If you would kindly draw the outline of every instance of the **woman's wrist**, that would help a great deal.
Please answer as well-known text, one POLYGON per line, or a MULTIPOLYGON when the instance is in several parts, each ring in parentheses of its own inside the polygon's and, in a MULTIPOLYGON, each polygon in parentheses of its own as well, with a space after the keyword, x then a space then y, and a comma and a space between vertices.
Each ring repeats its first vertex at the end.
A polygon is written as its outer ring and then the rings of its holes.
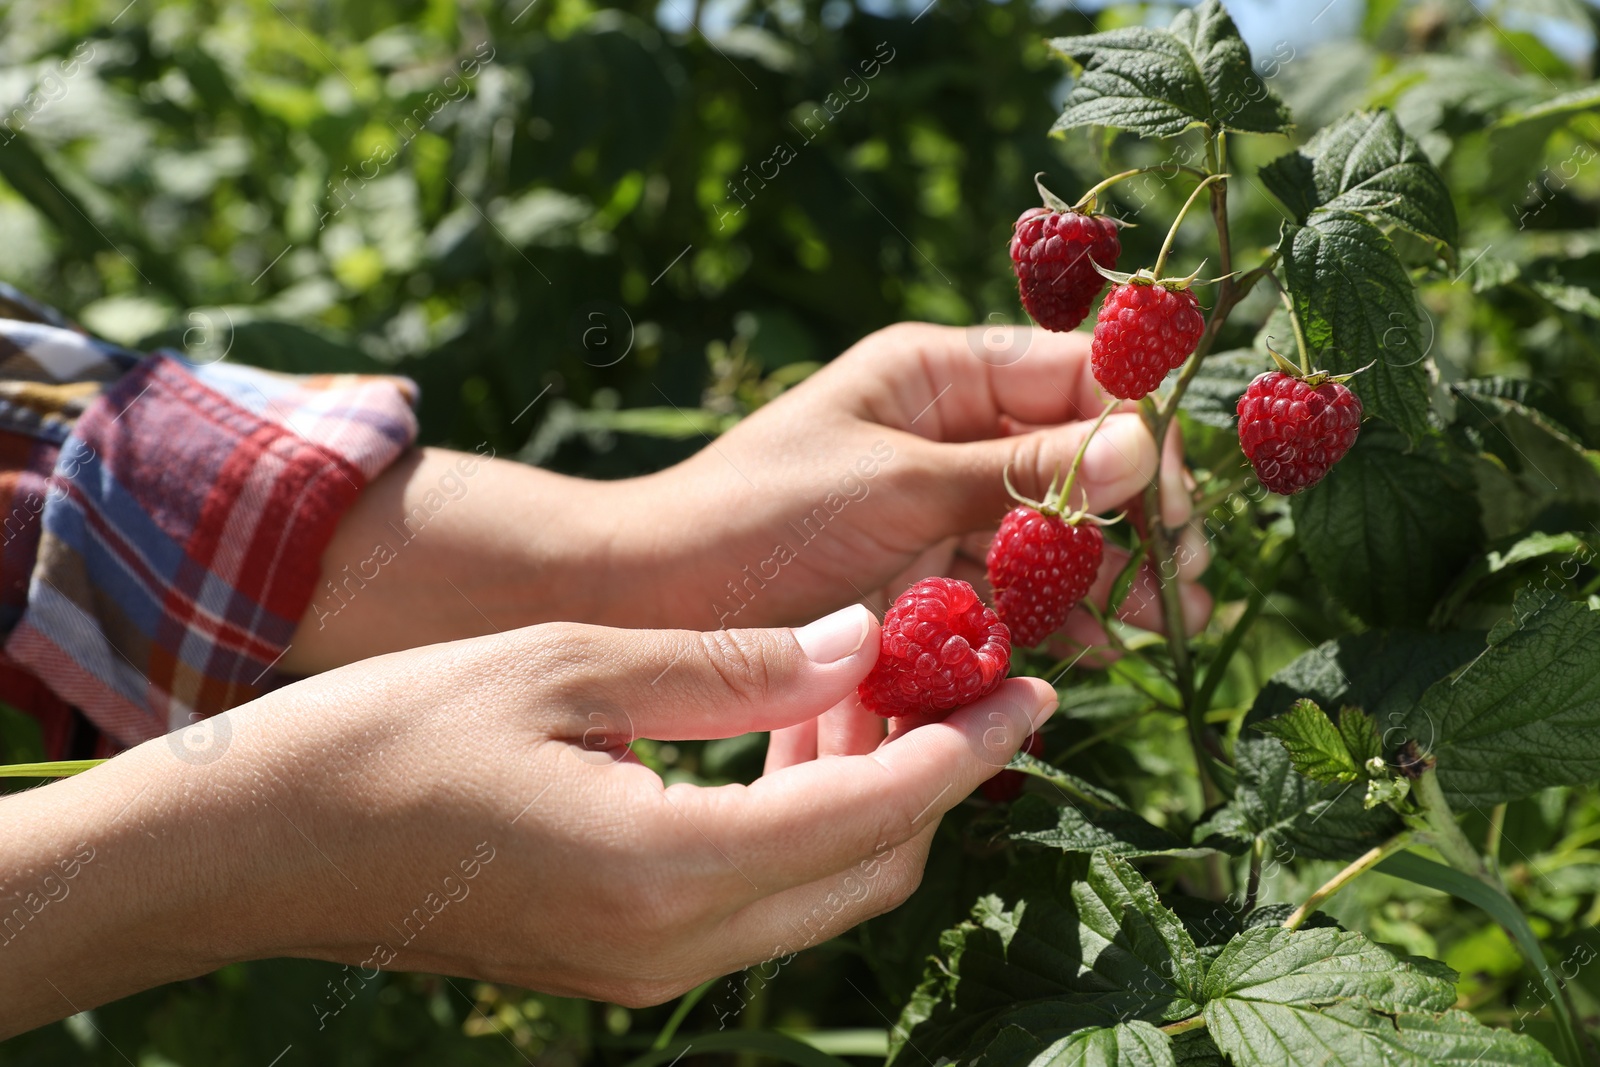
POLYGON ((0 799, 0 839, 7 842, 0 884, 0 1034, 10 1035, 160 983, 207 973, 228 962, 257 955, 259 912, 240 903, 248 877, 239 864, 249 860, 249 834, 239 834, 231 811, 247 801, 218 792, 211 767, 185 762, 182 748, 162 739, 145 744, 85 774, 0 799))

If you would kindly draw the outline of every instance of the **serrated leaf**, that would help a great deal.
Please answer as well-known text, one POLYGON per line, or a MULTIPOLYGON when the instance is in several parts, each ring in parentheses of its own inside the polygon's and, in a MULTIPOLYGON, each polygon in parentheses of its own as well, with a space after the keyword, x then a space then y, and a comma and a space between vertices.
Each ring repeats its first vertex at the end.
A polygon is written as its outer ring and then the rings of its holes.
POLYGON ((1290 121, 1287 109, 1251 66, 1250 52, 1218 0, 1206 1, 1177 15, 1167 31, 1145 27, 1130 27, 1097 34, 1052 39, 1050 46, 1082 68, 1054 131, 1086 126, 1103 126, 1129 130, 1142 136, 1171 137, 1196 124, 1219 130, 1272 133, 1286 130, 1290 121))
POLYGON ((1205 983, 1207 1031, 1220 1050, 1237 1063, 1298 1067, 1306 1062, 1330 1065, 1430 1065, 1442 1062, 1553 1064, 1547 1052, 1529 1037, 1483 1026, 1466 1013, 1449 1010, 1456 998, 1455 973, 1438 961, 1397 957, 1358 933, 1327 928, 1296 931, 1261 926, 1238 935, 1211 964, 1205 983))
POLYGON ((1255 724, 1257 730, 1277 739, 1284 745, 1297 772, 1317 782, 1330 783, 1354 782, 1362 774, 1347 748, 1339 730, 1321 709, 1311 699, 1298 700, 1284 715, 1255 724))
POLYGON ((1178 918, 1160 903, 1153 888, 1127 862, 1099 853, 1090 860, 1086 877, 1073 881, 1058 868, 1047 876, 1037 863, 1021 869, 1014 883, 978 901, 970 920, 946 932, 941 941, 941 959, 933 963, 891 1037, 891 1060, 903 1047, 914 1047, 921 1057, 970 1061, 1012 1027, 1020 1027, 1045 1046, 1080 1030, 1139 1020, 1156 1024, 1196 1014, 1203 973, 1199 952, 1178 918))
POLYGON ((1073 885, 1072 898, 1080 924, 1080 942, 1085 960, 1093 959, 1093 974, 1119 988, 1155 992, 1154 1002, 1166 1002, 1160 1013, 1167 1020, 1186 1017, 1198 1007, 1204 973, 1195 944, 1177 916, 1161 903, 1154 889, 1129 862, 1099 852, 1092 857, 1086 879, 1073 885))
POLYGON ((1600 453, 1589 451, 1549 417, 1515 395, 1504 395, 1494 381, 1473 380, 1450 387, 1457 402, 1454 433, 1482 443, 1483 455, 1473 461, 1487 532, 1492 539, 1521 533, 1554 505, 1564 505, 1588 520, 1600 515, 1600 453))
POLYGON ((1470 469, 1462 458, 1435 439, 1413 447, 1391 429, 1368 424, 1348 455, 1321 482, 1291 499, 1298 542, 1314 573, 1340 602, 1372 626, 1425 623, 1435 603, 1482 547, 1484 537, 1470 469))
POLYGON ((1180 402, 1180 408, 1199 423, 1230 430, 1235 426, 1237 402, 1251 381, 1260 374, 1273 368, 1260 353, 1248 349, 1209 354, 1200 366, 1180 402))
POLYGON ((1383 756, 1383 745, 1375 721, 1361 708, 1347 705, 1340 710, 1338 725, 1339 732, 1349 753, 1358 767, 1364 767, 1370 760, 1383 756))
POLYGON ((1544 1047, 1527 1035, 1485 1026, 1466 1012, 1453 1010, 1438 1014, 1411 1012, 1383 1014, 1352 1000, 1325 1008, 1223 1000, 1206 1006, 1207 1027, 1218 1047, 1236 1063, 1260 1067, 1300 1067, 1311 1062, 1319 1067, 1370 1067, 1373 1063, 1393 1067, 1434 1067, 1442 1063, 1472 1064, 1476 1067, 1555 1067, 1556 1061, 1544 1047))
POLYGON ((1084 1030, 1060 1039, 1027 1061, 1011 1060, 1011 1064, 1026 1062, 1027 1067, 1177 1067, 1170 1037, 1149 1023, 1135 1021, 1107 1028, 1084 1030))
POLYGON ((1260 181, 1304 223, 1315 210, 1354 211, 1375 222, 1391 224, 1449 247, 1457 241, 1457 220, 1450 194, 1441 175, 1414 139, 1405 133, 1391 111, 1381 110, 1352 113, 1314 135, 1304 146, 1260 168, 1260 181))
MULTIPOLYGON (((1195 840, 1220 845, 1230 840, 1243 849, 1260 836, 1280 862, 1289 857, 1351 859, 1391 836, 1400 823, 1388 810, 1366 811, 1360 786, 1321 785, 1296 774, 1282 743, 1244 732, 1234 748, 1239 780, 1232 800, 1195 829, 1195 840)), ((1382 735, 1399 744, 1412 709, 1430 684, 1471 659, 1483 647, 1480 635, 1369 631, 1326 643, 1305 653, 1279 672, 1261 689, 1245 721, 1256 723, 1287 711, 1297 699, 1308 698, 1325 707, 1358 706, 1372 716, 1382 735)))
POLYGON ((1349 858, 1360 854, 1395 833, 1396 821, 1390 812, 1369 812, 1362 807, 1363 790, 1354 783, 1330 784, 1316 783, 1295 771, 1285 747, 1275 740, 1242 736, 1235 746, 1235 763, 1238 779, 1232 802, 1196 831, 1216 832, 1226 818, 1234 820, 1247 843, 1258 837, 1272 844, 1279 863, 1294 858, 1349 858))
POLYGON ((1313 212, 1304 225, 1285 224, 1280 244, 1287 284, 1318 368, 1343 375, 1373 364, 1349 382, 1359 397, 1366 415, 1383 417, 1416 438, 1429 430, 1426 349, 1412 281, 1388 237, 1373 223, 1357 213, 1324 209, 1313 212))
POLYGON ((1492 631, 1482 654, 1454 676, 1437 682, 1425 692, 1405 726, 1408 736, 1436 758, 1439 784, 1450 800, 1484 806, 1526 797, 1550 786, 1575 785, 1600 780, 1600 613, 1533 584, 1518 596, 1511 616, 1492 631))
POLYGON ((1149 822, 1135 812, 1122 808, 1097 808, 1069 798, 1055 804, 1041 794, 1027 794, 1017 799, 1010 808, 1007 836, 1012 840, 1059 849, 1065 852, 1089 852, 1106 851, 1119 856, 1133 857, 1166 854, 1195 855, 1202 851, 1191 848, 1175 835, 1149 822))
POLYGON ((1280 927, 1257 927, 1236 935, 1210 965, 1202 992, 1208 1003, 1223 998, 1282 1004, 1323 1005, 1358 997, 1373 1006, 1393 1010, 1418 1009, 1442 1011, 1454 1004, 1456 974, 1442 963, 1417 957, 1401 960, 1360 933, 1332 928, 1290 930, 1280 927))

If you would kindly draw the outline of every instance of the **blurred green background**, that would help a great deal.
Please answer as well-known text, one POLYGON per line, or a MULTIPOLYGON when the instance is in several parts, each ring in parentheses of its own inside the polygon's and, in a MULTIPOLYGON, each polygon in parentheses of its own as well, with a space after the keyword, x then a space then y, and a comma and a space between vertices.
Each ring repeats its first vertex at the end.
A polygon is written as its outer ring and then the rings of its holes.
MULTIPOLYGON (((1036 201, 1033 173, 1069 199, 1108 171, 1111 146, 1096 136, 1046 137, 1070 81, 1045 38, 1171 16, 1170 6, 1074 7, 1024 0, 676 0, 601 7, 582 0, 417 0, 394 2, 33 0, 0 8, 0 276, 118 342, 298 371, 394 372, 421 383, 422 439, 606 478, 663 467, 873 329, 907 317, 966 325, 1022 321, 1005 250, 1012 220, 1036 201)), ((1388 104, 1448 174, 1464 224, 1460 272, 1425 284, 1429 345, 1445 382, 1487 372, 1561 383, 1546 407, 1593 447, 1600 439, 1600 96, 1591 85, 1597 9, 1578 0, 1235 2, 1262 73, 1295 110, 1302 137, 1351 106, 1388 104)), ((319 1028, 317 1009, 337 968, 292 960, 253 964, 142 995, 0 1046, 0 1063, 272 1064, 627 1063, 667 1032, 799 1030, 837 1054, 871 1054, 904 998, 936 931, 965 910, 984 864, 939 864, 928 888, 899 914, 798 958, 773 980, 716 984, 687 1009, 636 1012, 425 976, 384 976, 319 1028)), ((1124 232, 1125 269, 1149 262, 1188 186, 1156 184, 1116 192, 1112 209, 1144 225, 1124 232)), ((759 739, 644 749, 667 774, 719 781, 752 773, 759 739)), ((1258 186, 1234 183, 1235 249, 1273 244, 1282 215, 1258 186)), ((1421 906, 1404 897, 1371 904, 1392 941, 1421 936, 1421 906)), ((1263 291, 1218 347, 1247 347, 1268 305, 1263 291)), ((1236 151, 1255 164, 1284 151, 1284 138, 1239 138, 1236 151)), ((1198 267, 1203 229, 1196 219, 1173 262, 1198 267)), ((1156 163, 1163 147, 1119 144, 1117 159, 1156 163)), ((1138 773, 1172 773, 1158 737, 1138 773)))

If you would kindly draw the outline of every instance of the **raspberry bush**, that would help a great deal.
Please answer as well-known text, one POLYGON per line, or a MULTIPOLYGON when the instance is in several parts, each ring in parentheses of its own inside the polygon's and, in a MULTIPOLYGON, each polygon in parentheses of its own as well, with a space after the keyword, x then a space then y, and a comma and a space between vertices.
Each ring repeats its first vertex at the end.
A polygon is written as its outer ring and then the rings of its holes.
POLYGON ((1209 582, 1227 606, 1196 640, 1183 632, 1176 577, 1198 541, 1162 524, 1157 476, 1126 522, 1102 530, 1058 498, 1023 502, 1002 520, 987 563, 996 608, 1016 639, 1013 668, 1046 675, 1065 688, 1064 713, 979 798, 928 874, 948 902, 880 920, 874 943, 926 948, 930 960, 891 1034, 891 1063, 1056 1064, 1595 1064, 1595 998, 1572 971, 1588 918, 1550 908, 1507 828, 1600 779, 1600 613, 1589 590, 1568 584, 1588 567, 1600 467, 1522 385, 1496 379, 1440 380, 1416 287, 1460 284, 1456 202, 1433 158, 1388 109, 1355 110, 1302 138, 1219 2, 1208 0, 1161 29, 1127 28, 1051 41, 1077 77, 1053 132, 1075 138, 1082 127, 1133 165, 1092 186, 1072 208, 1051 196, 1018 219, 1009 249, 1023 306, 1041 329, 1072 330, 1101 302, 1093 328, 1093 373, 1106 395, 1135 403, 1158 440, 1176 424, 1197 479, 1198 529, 1216 557, 1209 582), (1087 592, 1107 537, 1130 554, 1101 617, 1117 660, 1107 677, 1075 666, 1082 651, 1048 641, 1087 592), (1389 901, 1409 902, 1498 946, 1495 979, 1453 968, 1482 958, 1458 949, 1440 961, 1426 922, 1396 923, 1389 901), (1283 218, 1276 242, 1251 248, 1234 239, 1229 208, 1241 197, 1271 196, 1283 218), (1263 684, 1252 684, 1250 656, 1272 661, 1271 628, 1322 637, 1263 684), (1126 235, 1118 246, 1114 219, 1167 233, 1155 260, 1139 263, 1126 235), (1161 637, 1140 636, 1107 616, 1145 608, 1166 621, 1161 637), (1172 254, 1206 258, 1215 277, 1170 277, 1172 254), (1186 796, 1154 785, 1177 775, 1195 784, 1186 796), (952 920, 934 943, 927 919, 940 911, 952 920), (1154 206, 1187 195, 1174 219, 1154 206), (1210 237, 1193 240, 1206 206, 1210 237))

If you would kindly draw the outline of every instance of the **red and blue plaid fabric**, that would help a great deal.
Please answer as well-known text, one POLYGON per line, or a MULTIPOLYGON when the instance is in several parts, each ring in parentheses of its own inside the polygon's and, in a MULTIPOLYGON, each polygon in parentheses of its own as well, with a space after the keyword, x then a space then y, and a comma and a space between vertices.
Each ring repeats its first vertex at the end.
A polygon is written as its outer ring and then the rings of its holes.
POLYGON ((50 756, 108 754, 248 701, 281 682, 275 671, 320 577, 319 560, 344 512, 367 483, 410 446, 415 436, 415 386, 404 378, 354 375, 288 376, 232 364, 191 365, 169 351, 142 356, 93 338, 7 287, 0 286, 0 506, 7 516, 0 520, 0 699, 39 718, 50 756), (88 746, 73 724, 75 708, 100 734, 88 746))

